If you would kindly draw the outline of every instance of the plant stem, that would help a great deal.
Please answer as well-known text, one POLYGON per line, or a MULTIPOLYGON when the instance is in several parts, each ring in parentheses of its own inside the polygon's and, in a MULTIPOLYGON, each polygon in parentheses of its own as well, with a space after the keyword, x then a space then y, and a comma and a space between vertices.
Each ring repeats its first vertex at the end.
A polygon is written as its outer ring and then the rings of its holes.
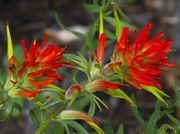
POLYGON ((51 122, 55 117, 64 105, 64 104, 62 101, 55 110, 51 113, 49 117, 43 125, 41 125, 35 133, 36 134, 41 134, 42 132, 43 131, 48 127, 51 122))

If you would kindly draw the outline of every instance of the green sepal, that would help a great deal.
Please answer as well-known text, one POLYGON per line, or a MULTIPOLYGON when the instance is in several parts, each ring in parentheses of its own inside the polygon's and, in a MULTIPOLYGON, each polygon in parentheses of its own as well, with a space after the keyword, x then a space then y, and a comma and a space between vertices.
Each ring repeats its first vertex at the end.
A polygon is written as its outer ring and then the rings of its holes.
POLYGON ((141 85, 142 88, 147 91, 151 93, 159 100, 164 104, 167 106, 168 105, 164 99, 163 100, 163 96, 169 98, 169 96, 165 93, 159 89, 153 86, 149 86, 141 85))
POLYGON ((105 93, 109 94, 111 97, 118 98, 120 98, 125 100, 130 103, 131 106, 135 106, 136 108, 136 105, 134 101, 124 92, 120 89, 115 89, 117 90, 111 89, 113 90, 107 90, 109 91, 105 93))

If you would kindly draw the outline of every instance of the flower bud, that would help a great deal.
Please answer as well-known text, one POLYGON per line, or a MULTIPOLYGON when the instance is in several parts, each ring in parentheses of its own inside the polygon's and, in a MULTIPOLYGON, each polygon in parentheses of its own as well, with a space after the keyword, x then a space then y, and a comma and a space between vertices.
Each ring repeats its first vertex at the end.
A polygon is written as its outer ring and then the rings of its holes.
POLYGON ((65 98, 70 100, 75 99, 75 98, 80 90, 80 86, 78 85, 73 85, 71 86, 67 89, 65 94, 65 98))

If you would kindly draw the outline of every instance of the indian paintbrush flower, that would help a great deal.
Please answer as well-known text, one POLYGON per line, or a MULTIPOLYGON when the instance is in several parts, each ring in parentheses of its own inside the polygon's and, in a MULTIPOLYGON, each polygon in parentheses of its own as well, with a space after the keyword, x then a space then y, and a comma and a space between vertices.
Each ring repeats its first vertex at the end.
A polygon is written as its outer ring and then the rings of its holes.
POLYGON ((32 41, 32 42, 30 46, 29 51, 27 51, 26 44, 24 40, 21 40, 21 44, 23 49, 24 55, 24 60, 18 72, 18 77, 19 79, 22 83, 22 90, 19 91, 18 95, 26 97, 36 95, 35 92, 38 93, 37 90, 42 89, 40 88, 46 87, 50 84, 55 84, 53 83, 57 80, 60 81, 63 79, 57 74, 56 69, 62 67, 63 62, 61 61, 62 59, 62 53, 64 50, 64 48, 59 48, 54 45, 50 44, 48 44, 45 48, 44 44, 45 44, 46 37, 45 35, 41 42, 41 44, 39 44, 35 41, 32 41), (30 92, 31 90, 35 90, 35 91, 30 92), (29 90, 30 90, 30 91, 26 91, 29 90))
POLYGON ((149 38, 148 34, 152 27, 152 23, 148 23, 146 26, 140 33, 137 37, 135 37, 136 33, 136 31, 134 31, 130 37, 129 39, 128 37, 128 33, 129 31, 127 27, 124 27, 120 38, 117 42, 112 56, 111 59, 111 63, 105 67, 109 67, 112 72, 122 76, 120 76, 121 80, 125 81, 133 86, 138 89, 142 89, 141 85, 152 86, 156 86, 157 88, 161 88, 161 85, 156 81, 159 79, 159 75, 164 71, 160 68, 163 66, 173 67, 174 65, 167 62, 167 58, 166 54, 171 51, 170 46, 172 42, 172 40, 168 40, 162 39, 164 33, 162 32, 161 31, 158 35, 151 39, 149 38))

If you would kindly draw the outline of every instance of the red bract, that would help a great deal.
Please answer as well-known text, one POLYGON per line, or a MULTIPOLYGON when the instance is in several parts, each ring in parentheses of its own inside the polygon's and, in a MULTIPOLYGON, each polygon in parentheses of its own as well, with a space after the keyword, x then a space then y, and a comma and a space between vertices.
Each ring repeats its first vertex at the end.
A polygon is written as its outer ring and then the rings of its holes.
POLYGON ((45 35, 40 45, 33 41, 30 46, 29 50, 28 52, 24 40, 21 41, 21 43, 24 53, 24 60, 21 66, 19 72, 18 70, 18 75, 25 84, 23 85, 26 86, 32 85, 37 89, 39 89, 43 87, 47 87, 47 85, 52 84, 57 80, 62 80, 60 76, 58 76, 55 70, 56 69, 62 66, 63 62, 61 61, 62 57, 62 53, 64 50, 64 48, 59 48, 55 46, 50 44, 45 47, 44 49, 44 45, 46 37, 45 35), (27 84, 28 82, 28 85, 24 85, 27 84))
POLYGON ((29 90, 19 90, 17 93, 18 96, 25 98, 34 98, 37 94, 37 92, 33 90, 27 91, 29 90))
POLYGON ((98 43, 98 47, 96 53, 95 59, 97 63, 102 64, 104 55, 104 47, 106 39, 106 37, 105 33, 102 33, 99 38, 98 43))
POLYGON ((146 27, 145 28, 141 30, 140 34, 136 37, 135 38, 136 32, 136 31, 133 32, 129 39, 128 38, 128 34, 129 30, 127 27, 123 28, 122 34, 119 41, 117 42, 115 47, 114 52, 111 58, 112 61, 111 66, 111 70, 115 71, 112 69, 113 63, 119 62, 117 64, 113 64, 117 66, 119 63, 119 68, 121 71, 122 79, 128 83, 132 85, 138 89, 141 89, 141 85, 154 86, 161 88, 161 85, 155 80, 158 80, 161 73, 163 71, 161 67, 164 66, 173 67, 174 65, 167 62, 167 58, 166 54, 171 50, 169 45, 172 43, 172 40, 168 40, 162 39, 164 33, 162 32, 161 31, 158 35, 151 39, 149 38, 148 34, 152 27, 152 23, 148 23, 146 27))

